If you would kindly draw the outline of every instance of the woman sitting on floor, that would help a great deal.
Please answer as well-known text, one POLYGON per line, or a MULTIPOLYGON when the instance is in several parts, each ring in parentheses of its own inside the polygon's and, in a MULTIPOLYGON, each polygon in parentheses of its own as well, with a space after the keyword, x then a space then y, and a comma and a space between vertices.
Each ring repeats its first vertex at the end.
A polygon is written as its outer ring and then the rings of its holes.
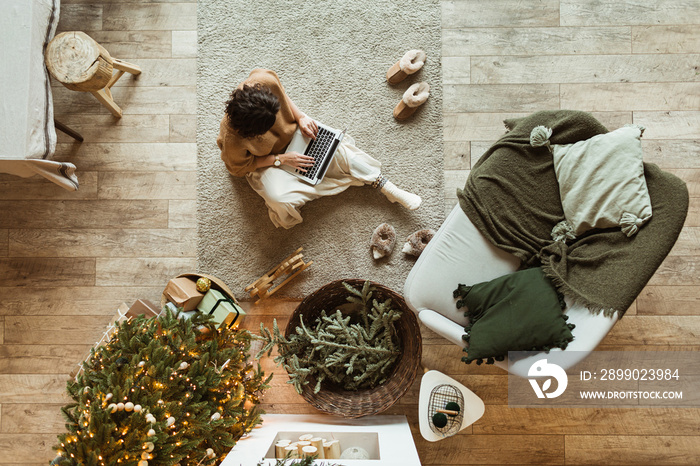
POLYGON ((308 201, 324 196, 337 194, 352 186, 369 185, 379 189, 392 202, 398 202, 409 210, 416 210, 421 202, 421 197, 398 188, 381 174, 381 163, 354 146, 354 140, 346 135, 340 143, 323 180, 315 186, 306 183, 279 167, 284 165, 303 170, 313 166, 313 158, 299 153, 285 151, 298 127, 305 136, 314 139, 319 129, 316 122, 298 109, 294 103, 286 94, 276 73, 270 70, 256 69, 250 73, 249 77, 234 90, 227 104, 226 113, 221 122, 217 143, 229 174, 240 177, 245 176, 252 188, 265 200, 271 220, 276 227, 290 228, 303 221, 299 211, 308 201))

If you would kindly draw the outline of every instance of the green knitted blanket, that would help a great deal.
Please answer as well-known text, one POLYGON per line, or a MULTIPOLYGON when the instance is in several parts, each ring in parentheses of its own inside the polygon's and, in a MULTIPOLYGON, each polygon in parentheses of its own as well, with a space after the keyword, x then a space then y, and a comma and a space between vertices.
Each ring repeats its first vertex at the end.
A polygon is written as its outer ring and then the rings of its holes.
POLYGON ((621 317, 633 302, 672 248, 682 228, 688 209, 688 191, 684 182, 653 164, 644 163, 646 181, 652 203, 653 216, 635 236, 628 237, 618 229, 592 230, 569 244, 552 241, 550 234, 552 229, 564 216, 551 153, 544 147, 531 147, 530 134, 534 127, 541 125, 553 129, 552 144, 570 144, 608 131, 590 114, 577 111, 562 110, 538 112, 527 117, 505 121, 508 131, 475 164, 463 190, 457 190, 460 206, 475 226, 496 246, 513 254, 521 260, 523 268, 541 266, 560 292, 597 313, 601 311, 610 316, 617 310, 621 317))

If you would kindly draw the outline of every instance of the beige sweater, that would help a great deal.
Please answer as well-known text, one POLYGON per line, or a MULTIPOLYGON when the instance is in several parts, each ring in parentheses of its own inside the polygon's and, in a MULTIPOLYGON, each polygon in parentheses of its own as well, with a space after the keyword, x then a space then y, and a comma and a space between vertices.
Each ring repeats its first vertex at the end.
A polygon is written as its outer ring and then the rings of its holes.
POLYGON ((283 153, 297 128, 297 124, 290 106, 289 101, 278 77, 274 71, 257 68, 250 72, 250 76, 237 87, 241 88, 245 84, 252 84, 261 83, 277 96, 280 102, 280 108, 276 116, 276 120, 272 128, 262 135, 251 138, 242 138, 237 133, 228 123, 226 114, 220 124, 220 132, 217 138, 217 144, 221 151, 221 158, 225 163, 228 170, 232 175, 241 177, 255 170, 255 157, 283 153))

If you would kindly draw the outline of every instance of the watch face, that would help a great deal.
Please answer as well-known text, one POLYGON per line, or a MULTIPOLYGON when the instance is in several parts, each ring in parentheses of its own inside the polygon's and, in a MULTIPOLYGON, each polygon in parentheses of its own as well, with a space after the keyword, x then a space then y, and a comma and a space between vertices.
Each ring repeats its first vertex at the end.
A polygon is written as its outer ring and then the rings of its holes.
POLYGON ((278 159, 276 159, 274 163, 274 166, 279 167, 281 165, 281 161, 278 159))

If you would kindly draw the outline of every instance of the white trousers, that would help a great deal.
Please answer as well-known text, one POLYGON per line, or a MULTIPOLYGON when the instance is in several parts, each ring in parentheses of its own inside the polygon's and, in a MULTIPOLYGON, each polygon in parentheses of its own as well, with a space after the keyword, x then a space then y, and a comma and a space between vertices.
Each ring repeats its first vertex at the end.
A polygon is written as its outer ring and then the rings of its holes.
POLYGON ((370 184, 376 181, 381 172, 381 163, 356 147, 352 138, 346 135, 340 144, 322 181, 316 186, 309 185, 293 175, 277 167, 269 167, 249 173, 246 177, 251 187, 265 200, 270 218, 275 226, 288 229, 302 222, 300 210, 307 202, 320 197, 334 195, 342 192, 351 186, 360 186, 364 184, 370 184))

